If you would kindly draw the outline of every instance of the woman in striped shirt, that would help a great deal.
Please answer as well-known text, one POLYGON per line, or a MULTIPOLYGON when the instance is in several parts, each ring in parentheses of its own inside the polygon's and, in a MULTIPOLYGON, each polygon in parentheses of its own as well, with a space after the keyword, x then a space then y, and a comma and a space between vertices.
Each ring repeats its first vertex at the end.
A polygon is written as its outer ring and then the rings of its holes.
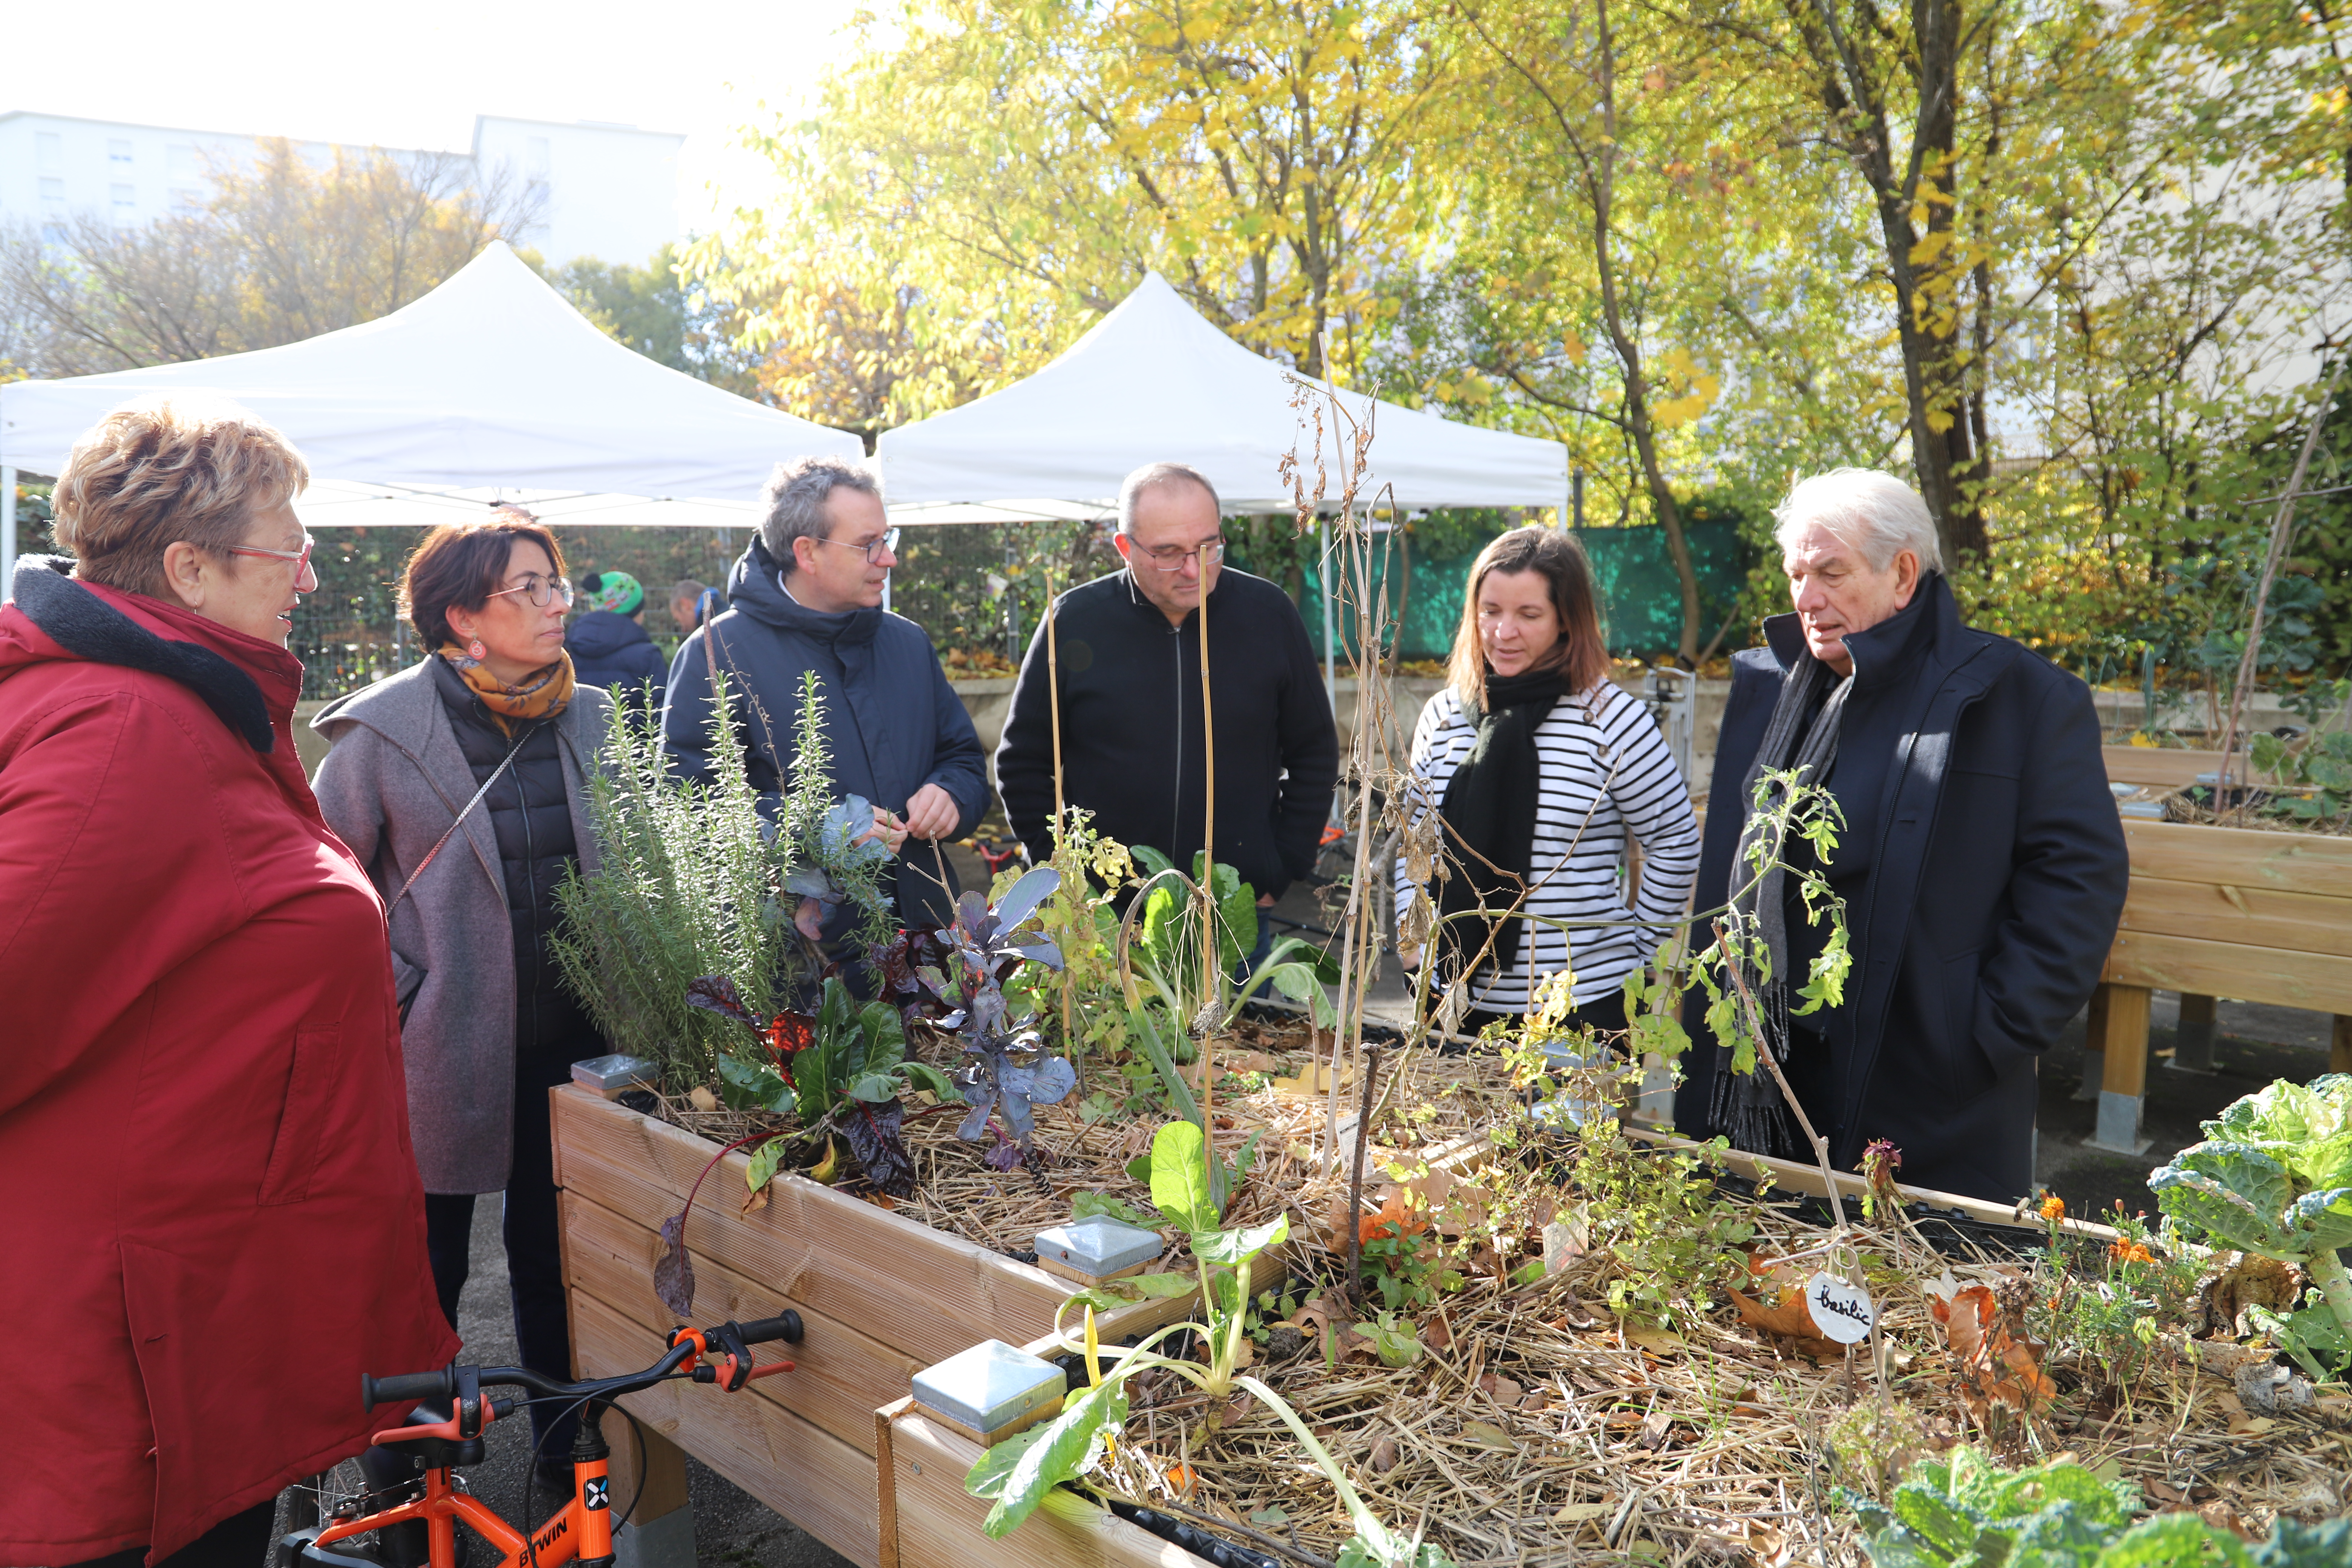
POLYGON ((1517 909, 1543 920, 1625 921, 1566 931, 1534 921, 1471 918, 1445 922, 1432 938, 1440 984, 1470 973, 1465 1032, 1528 1010, 1535 987, 1562 969, 1572 971, 1573 1023, 1616 1034, 1625 1030, 1622 982, 1652 957, 1666 922, 1682 913, 1696 877, 1700 838, 1685 785, 1658 729, 1641 703, 1612 682, 1590 565, 1574 538, 1559 530, 1528 526, 1494 540, 1475 563, 1445 688, 1425 706, 1411 753, 1425 811, 1433 804, 1443 815, 1445 876, 1428 890, 1415 884, 1401 859, 1396 871, 1401 928, 1416 899, 1427 895, 1439 917, 1463 910, 1517 909), (1629 902, 1623 875, 1629 835, 1642 848, 1640 881, 1629 902))

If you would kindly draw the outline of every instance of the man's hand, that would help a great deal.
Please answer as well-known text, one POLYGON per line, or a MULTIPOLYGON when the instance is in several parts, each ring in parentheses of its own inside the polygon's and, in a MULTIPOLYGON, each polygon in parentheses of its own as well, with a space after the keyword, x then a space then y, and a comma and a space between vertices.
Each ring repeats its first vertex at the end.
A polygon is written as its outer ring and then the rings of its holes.
POLYGON ((903 820, 908 834, 916 838, 936 840, 951 834, 961 819, 961 809, 949 793, 937 784, 925 784, 909 798, 903 820))

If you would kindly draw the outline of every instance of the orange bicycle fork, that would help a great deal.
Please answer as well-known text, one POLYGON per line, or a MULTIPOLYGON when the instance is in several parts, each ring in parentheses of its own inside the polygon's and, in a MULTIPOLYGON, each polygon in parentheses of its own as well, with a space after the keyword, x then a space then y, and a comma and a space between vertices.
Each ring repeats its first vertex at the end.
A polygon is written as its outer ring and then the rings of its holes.
MULTIPOLYGON (((501 1554, 499 1568, 556 1568, 577 1560, 582 1568, 608 1568, 614 1561, 608 1449, 601 1436, 602 1401, 591 1401, 583 1412, 572 1451, 574 1494, 565 1506, 527 1538, 476 1497, 457 1488, 449 1467, 428 1468, 425 1473, 425 1495, 400 1506, 325 1526, 301 1548, 302 1563, 333 1568, 369 1563, 371 1560, 331 1551, 334 1543, 416 1521, 426 1524, 431 1568, 452 1568, 457 1563, 456 1524, 461 1518, 501 1554)), ((455 1437, 459 1428, 456 1415, 443 1423, 394 1429, 374 1435, 376 1443, 392 1446, 419 1439, 455 1437)), ((483 1402, 481 1426, 496 1418, 488 1402, 483 1402)))

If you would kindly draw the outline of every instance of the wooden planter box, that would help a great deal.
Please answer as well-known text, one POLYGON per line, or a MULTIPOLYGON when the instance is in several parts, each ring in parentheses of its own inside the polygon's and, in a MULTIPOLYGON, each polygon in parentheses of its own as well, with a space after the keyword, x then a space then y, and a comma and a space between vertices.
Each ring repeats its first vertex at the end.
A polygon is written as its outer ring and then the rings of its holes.
MULTIPOLYGON (((990 1338, 1025 1345, 1046 1337, 1071 1287, 1041 1270, 797 1176, 779 1177, 765 1208, 742 1214, 746 1155, 730 1152, 704 1178, 685 1237, 697 1279, 694 1323, 765 1317, 792 1307, 804 1319, 804 1341, 790 1352, 798 1370, 730 1394, 697 1385, 669 1383, 622 1401, 643 1423, 863 1568, 904 1562, 964 1568, 969 1552, 914 1558, 885 1546, 877 1411, 907 1399, 913 1373, 990 1338)), ((609 1375, 637 1369, 656 1357, 677 1317, 656 1298, 651 1281, 661 1221, 678 1212, 718 1145, 568 1084, 551 1092, 572 1344, 580 1376, 609 1375)), ((1141 1302, 1100 1320, 1112 1340, 1189 1314, 1190 1299, 1141 1302)), ((1194 1563, 1181 1552, 1131 1561, 1194 1563)), ((962 1468, 950 1479, 961 1497, 962 1468)))
POLYGON ((2181 994, 2183 1035, 2174 1066, 2209 1071, 2213 998, 2220 996, 2335 1014, 2332 1069, 2352 1072, 2352 838, 2125 819, 2131 873, 2126 905, 2093 1005, 2087 1048, 2102 1058, 2098 1145, 2129 1152, 2139 1150, 2138 1116, 2147 1070, 2149 997, 2156 989, 2181 994))

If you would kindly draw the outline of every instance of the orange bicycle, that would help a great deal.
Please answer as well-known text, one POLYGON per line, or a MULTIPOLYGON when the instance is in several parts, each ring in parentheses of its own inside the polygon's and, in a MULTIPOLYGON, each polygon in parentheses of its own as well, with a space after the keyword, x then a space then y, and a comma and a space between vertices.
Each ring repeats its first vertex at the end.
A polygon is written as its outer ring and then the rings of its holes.
POLYGON ((408 1475, 338 1503, 322 1524, 289 1532, 276 1543, 273 1568, 376 1568, 428 1562, 432 1568, 459 1568, 457 1524, 461 1521, 503 1555, 499 1568, 556 1568, 575 1561, 583 1568, 611 1568, 614 1533, 636 1504, 614 1516, 602 1419, 618 1397, 666 1381, 688 1380, 737 1392, 755 1379, 793 1370, 791 1360, 755 1365, 751 1345, 770 1342, 800 1342, 803 1328, 796 1311, 773 1318, 671 1331, 665 1355, 641 1373, 568 1384, 524 1368, 455 1365, 427 1373, 362 1379, 362 1409, 415 1402, 405 1424, 376 1433, 365 1468, 374 1481, 389 1466, 408 1475), (525 1531, 517 1530, 468 1491, 458 1471, 486 1458, 482 1430, 532 1401, 487 1397, 484 1389, 519 1387, 540 1400, 567 1403, 580 1413, 570 1455, 573 1470, 573 1495, 551 1519, 525 1531))

